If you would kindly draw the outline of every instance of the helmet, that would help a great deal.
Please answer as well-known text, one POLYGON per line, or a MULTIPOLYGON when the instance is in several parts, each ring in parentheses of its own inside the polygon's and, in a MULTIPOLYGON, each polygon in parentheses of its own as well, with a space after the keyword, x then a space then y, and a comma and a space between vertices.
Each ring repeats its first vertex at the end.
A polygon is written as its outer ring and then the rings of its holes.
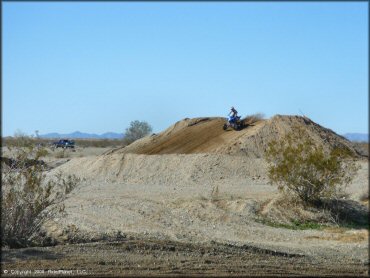
POLYGON ((234 109, 233 105, 231 108, 232 109, 234 109))

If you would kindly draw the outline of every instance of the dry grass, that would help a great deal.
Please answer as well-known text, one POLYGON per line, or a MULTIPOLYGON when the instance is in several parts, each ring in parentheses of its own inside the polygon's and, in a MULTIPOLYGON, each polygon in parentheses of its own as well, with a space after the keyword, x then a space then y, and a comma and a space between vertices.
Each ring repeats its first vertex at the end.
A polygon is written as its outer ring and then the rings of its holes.
POLYGON ((365 142, 352 142, 355 146, 363 150, 366 155, 368 156, 369 154, 369 143, 365 142))
MULTIPOLYGON (((117 139, 72 139, 75 141, 76 147, 97 147, 101 148, 110 147, 116 147, 128 145, 123 142, 123 140, 117 139)), ((40 145, 45 147, 50 146, 54 142, 60 140, 58 139, 52 139, 28 137, 30 138, 26 138, 33 143, 35 145, 40 145)), ((5 146, 11 146, 17 144, 19 145, 20 138, 10 136, 8 137, 3 137, 2 140, 2 145, 5 146)))
POLYGON ((325 224, 333 222, 330 216, 329 212, 306 206, 301 202, 295 199, 288 195, 284 194, 274 199, 272 199, 262 204, 257 214, 263 217, 264 219, 273 223, 285 224, 287 225, 293 222, 298 222, 305 223, 312 222, 325 224))
POLYGON ((47 151, 41 147, 34 147, 32 139, 24 137, 19 140, 14 142, 16 144, 11 149, 12 156, 8 158, 1 158, 2 167, 1 178, 2 178, 1 215, 1 224, 2 246, 17 247, 23 247, 35 244, 30 238, 38 229, 44 220, 49 218, 51 212, 47 212, 47 208, 51 206, 60 204, 72 190, 76 187, 80 180, 73 176, 63 177, 61 174, 57 176, 55 181, 47 180, 45 172, 48 166, 40 159, 47 154, 47 151), (63 190, 60 192, 53 192, 56 190, 63 190))
POLYGON ((75 142, 76 146, 83 147, 97 147, 101 148, 112 147, 122 147, 127 145, 123 140, 117 139, 76 139, 75 142))
POLYGON ((329 234, 326 236, 309 236, 304 238, 308 239, 327 240, 340 241, 338 242, 349 243, 356 243, 368 240, 369 233, 368 230, 364 229, 358 230, 347 230, 349 229, 330 227, 332 228, 327 228, 323 230, 329 234))
MULTIPOLYGON (((339 200, 331 199, 323 200, 319 203, 315 205, 304 205, 304 203, 297 200, 286 194, 283 194, 278 197, 261 204, 260 208, 257 212, 264 222, 274 223, 278 225, 284 225, 311 223, 315 223, 320 226, 329 226, 340 227, 344 229, 352 228, 359 229, 364 229, 368 230, 368 209, 360 203, 352 200, 339 200)), ((336 230, 340 232, 345 230, 336 230)))
POLYGON ((66 158, 70 156, 68 150, 67 152, 64 148, 63 150, 56 152, 54 156, 56 158, 66 158))

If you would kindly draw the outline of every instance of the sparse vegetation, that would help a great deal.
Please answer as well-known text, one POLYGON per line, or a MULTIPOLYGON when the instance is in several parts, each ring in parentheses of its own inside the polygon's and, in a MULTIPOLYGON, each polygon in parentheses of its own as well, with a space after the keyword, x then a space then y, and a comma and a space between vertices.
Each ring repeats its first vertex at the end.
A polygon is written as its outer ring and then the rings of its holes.
POLYGON ((265 155, 269 163, 268 176, 271 184, 277 184, 281 193, 280 197, 262 206, 263 208, 260 212, 266 223, 288 228, 297 227, 318 227, 329 225, 357 228, 368 228, 367 211, 359 204, 350 200, 346 200, 346 195, 344 189, 352 180, 359 168, 348 149, 340 148, 335 148, 330 151, 316 145, 307 132, 298 126, 280 140, 271 141, 265 155))
POLYGON ((69 156, 68 152, 64 149, 63 149, 59 151, 55 154, 55 158, 65 158, 69 156))
POLYGON ((322 146, 317 146, 304 129, 297 127, 294 132, 288 133, 285 137, 280 140, 275 140, 270 143, 266 153, 266 157, 269 164, 268 175, 271 184, 278 184, 278 189, 282 192, 288 192, 294 195, 306 204, 314 204, 324 198, 337 198, 343 192, 343 188, 351 182, 358 169, 355 162, 352 158, 349 150, 342 148, 335 148, 328 153, 324 151, 322 146))
POLYGON ((46 166, 41 159, 47 152, 43 147, 35 146, 33 139, 23 135, 16 140, 13 140, 13 146, 8 146, 11 150, 13 157, 2 160, 2 215, 1 224, 2 246, 17 247, 22 247, 30 245, 29 237, 36 231, 39 226, 49 215, 44 210, 52 205, 59 204, 78 184, 80 180, 73 176, 64 177, 58 174, 55 179, 46 180, 46 176, 44 171, 46 166), (56 188, 60 192, 55 192, 56 188))
POLYGON ((367 208, 359 203, 352 200, 346 200, 326 199, 315 205, 310 205, 304 204, 301 200, 289 195, 286 193, 276 198, 265 202, 260 205, 260 208, 257 212, 257 221, 273 227, 279 227, 291 229, 294 227, 298 229, 300 225, 303 228, 338 227, 350 229, 369 229, 368 216, 368 212, 367 208))
POLYGON ((122 143, 122 139, 74 139, 75 143, 77 147, 95 147, 99 148, 114 147, 118 147, 122 146, 122 147, 126 145, 123 141, 122 143))
POLYGON ((362 242, 367 240, 369 235, 368 230, 363 229, 354 231, 350 229, 346 228, 333 228, 329 227, 331 228, 325 228, 324 230, 329 233, 329 236, 309 236, 305 237, 308 239, 325 240, 331 240, 348 243, 357 243, 362 242))
POLYGON ((135 120, 130 123, 130 127, 126 129, 124 136, 124 142, 128 144, 129 144, 151 133, 152 131, 152 127, 147 123, 148 122, 135 120))
POLYGON ((362 150, 364 154, 368 156, 369 154, 369 143, 367 142, 352 142, 355 146, 362 150))
MULTIPOLYGON (((41 146, 45 148, 52 145, 50 144, 58 139, 35 138, 25 135, 27 139, 25 141, 21 138, 13 136, 9 137, 2 138, 2 145, 5 146, 14 146, 12 145, 25 146, 31 142, 36 146, 41 146)), ((108 147, 114 147, 125 146, 124 142, 120 139, 72 139, 75 141, 76 147, 82 147, 80 148, 91 147, 103 148, 108 147)))
POLYGON ((266 225, 277 228, 283 228, 295 230, 305 230, 310 229, 321 230, 327 227, 326 225, 323 225, 316 222, 302 222, 298 220, 295 220, 288 224, 276 222, 274 222, 268 219, 262 219, 256 221, 266 225))
POLYGON ((287 227, 288 228, 292 226, 294 227, 299 226, 298 223, 303 224, 311 223, 315 223, 319 225, 335 225, 336 223, 328 210, 319 209, 315 207, 311 207, 305 206, 301 200, 292 196, 287 193, 283 193, 278 197, 261 204, 260 208, 257 212, 258 217, 257 221, 265 223, 271 226, 287 227))

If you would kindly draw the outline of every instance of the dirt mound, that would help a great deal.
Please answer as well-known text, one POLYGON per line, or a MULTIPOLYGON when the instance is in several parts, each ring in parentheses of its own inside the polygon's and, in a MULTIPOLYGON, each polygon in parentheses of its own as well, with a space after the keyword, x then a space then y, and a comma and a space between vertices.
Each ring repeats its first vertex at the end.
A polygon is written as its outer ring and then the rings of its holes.
POLYGON ((216 117, 185 119, 178 122, 161 133, 146 137, 135 142, 123 148, 112 151, 121 154, 125 153, 146 154, 150 155, 155 154, 180 154, 211 153, 241 155, 253 158, 262 158, 269 142, 282 137, 297 126, 303 127, 318 145, 322 145, 324 149, 329 150, 335 147, 344 147, 348 148, 357 156, 367 156, 364 152, 345 138, 337 134, 331 130, 323 127, 306 117, 277 115, 269 119, 247 119, 248 125, 243 130, 237 131, 231 130, 225 131, 221 128, 226 121, 225 118, 216 117))
POLYGON ((297 125, 306 129, 309 135, 326 149, 330 149, 337 146, 344 146, 352 150, 355 155, 360 156, 359 150, 350 142, 344 138, 306 118, 295 116, 278 116, 269 119, 257 121, 240 131, 224 131, 222 127, 226 118, 207 118, 185 119, 178 122, 161 133, 144 138, 135 142, 124 148, 115 149, 96 157, 73 158, 68 162, 53 169, 50 174, 61 171, 66 174, 75 174, 80 177, 90 180, 101 180, 109 182, 123 182, 133 184, 191 185, 198 184, 238 184, 252 178, 266 178, 267 165, 263 155, 270 141, 283 136, 290 131, 297 125))
POLYGON ((110 182, 123 182, 133 184, 160 184, 164 185, 173 184, 183 185, 212 183, 219 182, 239 183, 250 177, 254 177, 263 176, 266 170, 266 162, 262 159, 255 159, 251 160, 241 156, 235 156, 220 154, 177 154, 155 155, 121 154, 104 154, 97 158, 95 157, 75 158, 51 171, 50 174, 53 175, 61 171, 66 174, 75 174, 81 178, 89 180, 102 180, 110 182))

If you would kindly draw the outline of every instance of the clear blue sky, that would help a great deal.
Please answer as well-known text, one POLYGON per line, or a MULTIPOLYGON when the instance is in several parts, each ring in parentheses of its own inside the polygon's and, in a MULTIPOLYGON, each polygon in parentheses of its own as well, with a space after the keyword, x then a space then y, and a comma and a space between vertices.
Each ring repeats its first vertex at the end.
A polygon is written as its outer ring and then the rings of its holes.
POLYGON ((12 135, 17 129, 32 135, 36 129, 42 134, 50 132, 69 133, 77 130, 90 133, 123 132, 133 120, 149 121, 156 133, 184 117, 226 116, 232 104, 243 115, 261 112, 270 117, 276 114, 300 114, 299 109, 316 122, 341 134, 348 132, 368 133, 368 2, 289 3, 219 2, 188 3, 184 2, 126 3, 81 2, 17 3, 4 2, 3 7, 2 54, 3 79, 2 98, 3 136, 12 135))

